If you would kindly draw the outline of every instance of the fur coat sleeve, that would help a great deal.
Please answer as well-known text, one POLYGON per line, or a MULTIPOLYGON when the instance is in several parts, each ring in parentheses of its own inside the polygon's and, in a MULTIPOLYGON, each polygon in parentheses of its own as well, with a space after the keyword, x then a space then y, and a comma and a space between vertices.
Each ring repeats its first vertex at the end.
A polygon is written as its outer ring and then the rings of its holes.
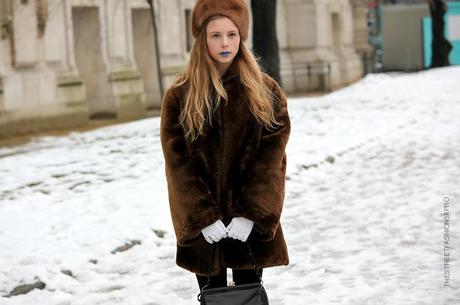
POLYGON ((195 171, 193 164, 194 160, 189 156, 183 130, 178 121, 180 110, 180 105, 174 88, 169 88, 165 94, 162 105, 161 113, 160 139, 165 160, 165 171, 168 187, 171 214, 177 241, 180 246, 186 246, 191 243, 200 235, 202 229, 218 220, 223 218, 222 214, 217 205, 212 198, 211 193, 207 185, 195 171), (201 213, 195 213, 198 209, 201 213))
POLYGON ((257 239, 268 241, 272 240, 275 236, 279 224, 284 201, 285 189, 286 155, 285 150, 289 137, 291 127, 287 104, 287 98, 277 83, 269 78, 272 87, 272 91, 278 99, 279 103, 275 103, 275 118, 284 125, 271 130, 263 128, 258 149, 257 156, 251 166, 244 182, 239 196, 237 213, 238 215, 254 221, 257 239))

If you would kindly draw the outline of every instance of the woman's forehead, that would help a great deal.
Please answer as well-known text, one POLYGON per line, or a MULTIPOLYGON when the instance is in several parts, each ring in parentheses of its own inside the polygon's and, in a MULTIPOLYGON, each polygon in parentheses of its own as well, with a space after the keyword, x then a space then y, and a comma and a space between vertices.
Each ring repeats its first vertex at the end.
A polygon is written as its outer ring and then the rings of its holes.
POLYGON ((230 18, 223 16, 217 16, 210 20, 210 21, 207 26, 207 31, 210 32, 214 31, 223 32, 234 31, 238 31, 237 27, 230 18))

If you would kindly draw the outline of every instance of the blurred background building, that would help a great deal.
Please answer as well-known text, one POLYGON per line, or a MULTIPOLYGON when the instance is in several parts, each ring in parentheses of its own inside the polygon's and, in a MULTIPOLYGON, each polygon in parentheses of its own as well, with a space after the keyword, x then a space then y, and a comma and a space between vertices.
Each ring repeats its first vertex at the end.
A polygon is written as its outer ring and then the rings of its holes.
MULTIPOLYGON (((146 0, 0 0, 0 137, 19 133, 51 128, 83 125, 92 120, 109 118, 123 121, 159 114, 163 89, 169 86, 177 73, 184 69, 193 43, 190 27, 191 13, 195 0, 153 0, 153 12, 146 0)), ((280 54, 282 85, 289 94, 314 90, 332 90, 357 81, 367 73, 382 69, 422 69, 424 65, 420 20, 429 15, 427 5, 422 3, 408 8, 400 6, 393 8, 398 1, 346 0, 277 0, 277 31, 280 54)), ((454 15, 452 27, 459 22, 454 15)), ((251 32, 247 43, 252 46, 251 32)))
MULTIPOLYGON (((89 119, 106 118, 114 118, 125 120, 144 117, 149 109, 159 108, 161 97, 158 85, 155 48, 150 7, 145 0, 64 0, 0 0, 1 35, 0 46, 0 81, 2 85, 0 96, 0 135, 4 135, 46 128, 75 126, 87 123, 89 119)), ((177 2, 167 1, 158 1, 162 5, 158 23, 164 28, 162 57, 166 67, 174 65, 177 52, 186 48, 170 44, 171 39, 182 42, 180 30, 182 21, 175 7, 177 2), (172 27, 169 23, 179 23, 172 27)), ((163 72, 166 78, 171 72, 168 70, 163 72)))
MULTIPOLYGON (((126 120, 144 117, 150 113, 158 113, 161 102, 160 81, 166 88, 185 65, 193 42, 189 26, 194 0, 169 1, 163 0, 153 1, 158 35, 154 35, 151 11, 146 0, 2 0, 0 6, 1 35, 0 50, 0 136, 46 128, 81 125, 92 119, 111 118, 126 120), (159 54, 155 53, 157 41, 159 54), (157 56, 162 67, 157 65, 157 56)), ((304 91, 312 89, 333 89, 353 82, 361 78, 372 54, 372 49, 367 42, 366 5, 365 0, 303 0, 299 1, 278 1, 277 26, 284 87, 289 92, 304 91)))
MULTIPOLYGON (((431 67, 431 62, 432 48, 431 44, 433 39, 431 24, 431 19, 429 7, 426 0, 368 0, 368 7, 369 42, 376 49, 376 71, 415 71, 431 67)), ((445 37, 449 40, 453 47, 449 58, 452 65, 460 65, 460 1, 455 1, 446 1, 448 9, 444 18, 445 24, 445 37)))

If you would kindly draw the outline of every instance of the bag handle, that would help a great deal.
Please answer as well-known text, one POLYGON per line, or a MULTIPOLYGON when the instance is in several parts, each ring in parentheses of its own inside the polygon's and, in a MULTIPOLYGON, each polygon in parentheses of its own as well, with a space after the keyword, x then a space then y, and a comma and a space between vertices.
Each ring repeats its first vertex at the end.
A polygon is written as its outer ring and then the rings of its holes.
MULTIPOLYGON (((260 272, 260 268, 258 268, 257 261, 256 263, 255 257, 251 248, 248 242, 246 242, 248 241, 244 242, 248 250, 248 253, 252 261, 254 270, 261 283, 263 283, 262 278, 260 272)), ((211 260, 209 264, 208 273, 208 274, 211 272, 212 260, 214 257, 215 251, 218 243, 212 247, 212 251, 211 260)), ((207 277, 207 282, 205 286, 203 286, 202 290, 206 288, 210 285, 211 277, 209 274, 207 277)))

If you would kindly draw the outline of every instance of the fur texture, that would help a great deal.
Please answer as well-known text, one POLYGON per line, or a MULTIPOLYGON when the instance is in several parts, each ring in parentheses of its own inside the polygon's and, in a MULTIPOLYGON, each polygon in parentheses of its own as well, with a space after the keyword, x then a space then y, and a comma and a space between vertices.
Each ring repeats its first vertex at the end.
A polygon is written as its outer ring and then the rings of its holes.
POLYGON ((220 219, 227 225, 234 216, 242 216, 254 221, 255 225, 248 239, 258 264, 262 268, 289 264, 288 253, 280 223, 285 191, 286 156, 285 149, 290 133, 290 121, 288 113, 286 97, 276 82, 264 73, 264 79, 280 101, 275 108, 276 118, 285 125, 273 130, 268 130, 257 123, 249 109, 247 100, 238 78, 235 65, 231 65, 222 78, 229 98, 228 103, 220 103, 213 116, 212 125, 206 124, 205 134, 192 143, 185 140, 183 128, 177 123, 185 95, 185 87, 169 88, 164 96, 161 113, 161 141, 165 162, 165 166, 171 214, 177 240, 177 251, 176 262, 180 266, 199 275, 217 274, 221 267, 240 269, 249 269, 253 267, 246 247, 242 242, 228 238, 212 245, 208 244, 201 233, 202 229, 220 219))
POLYGON ((214 15, 218 15, 218 14, 226 16, 232 20, 237 26, 240 32, 240 36, 243 41, 246 41, 248 37, 249 23, 249 18, 248 5, 246 0, 198 0, 193 9, 192 14, 192 35, 197 38, 206 19, 214 15))

